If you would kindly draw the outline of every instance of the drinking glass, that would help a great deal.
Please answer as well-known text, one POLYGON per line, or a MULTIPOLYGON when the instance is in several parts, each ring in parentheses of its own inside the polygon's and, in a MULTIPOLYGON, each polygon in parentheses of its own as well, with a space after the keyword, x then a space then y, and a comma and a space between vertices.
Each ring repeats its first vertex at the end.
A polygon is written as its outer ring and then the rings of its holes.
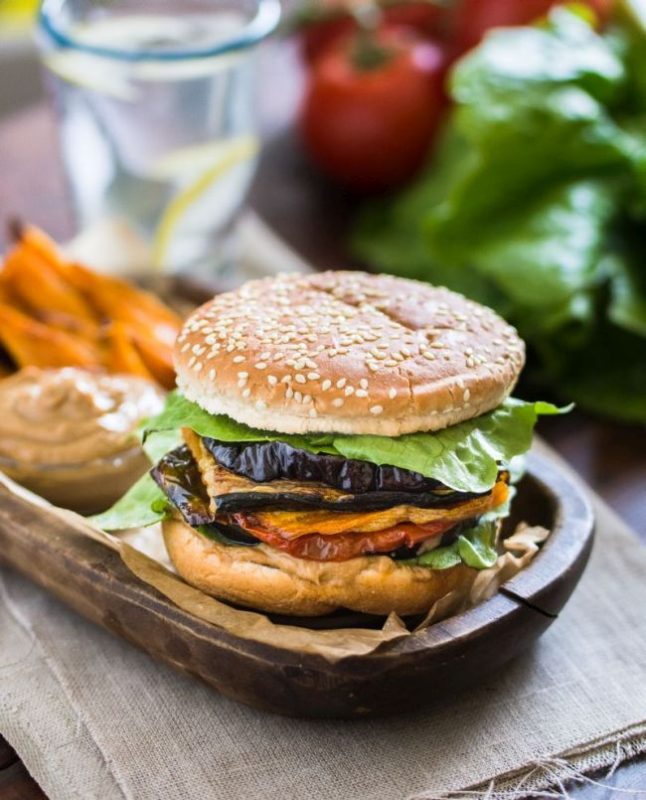
POLYGON ((194 272, 213 275, 229 267, 234 256, 235 224, 254 172, 259 147, 254 116, 254 55, 257 45, 276 28, 280 15, 280 0, 43 0, 39 13, 38 38, 59 121, 63 162, 78 223, 83 227, 107 220, 124 220, 150 244, 151 262, 158 270, 194 272))

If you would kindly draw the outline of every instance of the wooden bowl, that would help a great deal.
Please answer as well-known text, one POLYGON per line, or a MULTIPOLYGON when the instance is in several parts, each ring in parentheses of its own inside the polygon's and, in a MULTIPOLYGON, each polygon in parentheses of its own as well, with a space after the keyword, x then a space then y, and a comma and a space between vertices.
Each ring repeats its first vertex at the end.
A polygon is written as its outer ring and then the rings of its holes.
MULTIPOLYGON (((78 612, 148 652, 153 657, 198 678, 229 697, 266 711, 292 716, 352 718, 400 712, 478 680, 530 646, 555 619, 580 578, 593 544, 593 515, 582 489, 555 463, 542 456, 532 455, 515 499, 510 527, 520 520, 549 527, 553 532, 530 566, 504 585, 491 600, 409 637, 385 645, 368 655, 348 658, 333 664, 320 657, 238 638, 179 609, 150 586, 142 583, 129 571, 115 552, 68 529, 63 521, 49 517, 44 526, 41 512, 25 501, 7 493, 0 506, 0 558, 49 591, 78 612)), ((371 624, 371 620, 354 615, 337 615, 309 622, 313 627, 371 624)), ((291 623, 306 626, 303 619, 291 623)))

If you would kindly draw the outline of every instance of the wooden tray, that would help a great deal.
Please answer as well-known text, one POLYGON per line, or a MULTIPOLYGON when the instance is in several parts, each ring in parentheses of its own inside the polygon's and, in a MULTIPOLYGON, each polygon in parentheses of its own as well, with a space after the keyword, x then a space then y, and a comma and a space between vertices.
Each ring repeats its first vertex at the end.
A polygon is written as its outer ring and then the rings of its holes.
MULTIPOLYGON (((177 608, 154 589, 138 580, 126 567, 117 554, 101 544, 70 531, 62 520, 49 518, 44 526, 41 512, 26 501, 5 492, 0 507, 0 559, 58 597, 76 611, 148 652, 151 656, 200 679, 229 697, 263 710, 293 716, 351 718, 402 711, 479 679, 529 647, 551 624, 573 590, 587 562, 593 539, 593 513, 579 486, 552 461, 536 454, 529 456, 528 472, 520 484, 510 525, 521 520, 551 528, 551 536, 529 567, 503 586, 491 600, 407 638, 388 643, 369 655, 349 658, 333 664, 316 655, 302 654, 236 637, 177 608)), ((312 624, 357 625, 357 614, 318 620, 312 624)))

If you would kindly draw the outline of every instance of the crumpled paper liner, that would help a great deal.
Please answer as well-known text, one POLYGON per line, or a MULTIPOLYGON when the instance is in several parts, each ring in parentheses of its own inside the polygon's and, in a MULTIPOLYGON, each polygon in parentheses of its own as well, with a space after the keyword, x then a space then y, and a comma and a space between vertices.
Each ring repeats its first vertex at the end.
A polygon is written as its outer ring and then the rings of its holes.
POLYGON ((550 534, 545 528, 521 525, 503 541, 504 552, 493 567, 479 571, 473 570, 473 582, 462 591, 453 591, 438 600, 418 626, 411 632, 396 614, 391 614, 380 629, 362 628, 314 629, 303 626, 275 623, 265 614, 235 608, 191 586, 175 573, 166 553, 159 526, 126 532, 117 536, 98 529, 77 513, 52 505, 0 473, 0 483, 10 492, 40 509, 43 514, 51 514, 68 522, 74 533, 84 535, 118 552, 127 568, 138 578, 155 589, 181 609, 238 637, 294 651, 320 655, 332 663, 348 657, 365 656, 388 642, 414 635, 432 624, 464 611, 492 597, 501 585, 527 566, 539 550, 539 546, 550 534))

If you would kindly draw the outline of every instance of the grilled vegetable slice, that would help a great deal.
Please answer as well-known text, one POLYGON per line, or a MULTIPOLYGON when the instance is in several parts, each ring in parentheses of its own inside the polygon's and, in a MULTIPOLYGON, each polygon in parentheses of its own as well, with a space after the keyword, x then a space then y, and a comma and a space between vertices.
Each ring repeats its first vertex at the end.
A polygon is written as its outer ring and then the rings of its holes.
POLYGON ((317 454, 300 449, 279 441, 234 444, 220 442, 211 438, 203 437, 203 444, 221 466, 254 482, 261 483, 282 480, 321 483, 349 494, 360 494, 372 492, 400 492, 430 493, 443 488, 439 482, 408 470, 322 453, 317 454))
POLYGON ((293 540, 289 540, 262 527, 245 528, 256 537, 271 546, 284 551, 295 557, 309 560, 326 561, 344 561, 364 554, 392 553, 402 547, 412 547, 434 537, 441 541, 442 534, 456 525, 450 520, 446 522, 435 522, 428 525, 416 525, 404 524, 393 526, 387 529, 370 533, 352 532, 335 535, 323 535, 315 533, 293 540))
POLYGON ((431 523, 441 523, 449 527, 465 520, 479 517, 503 504, 507 497, 508 490, 506 484, 498 482, 491 493, 483 497, 465 501, 447 508, 422 509, 407 505, 402 505, 376 512, 304 511, 261 511, 253 513, 237 513, 232 515, 236 522, 248 530, 259 528, 273 532, 287 539, 295 539, 315 532, 326 535, 337 535, 348 532, 360 532, 367 533, 379 531, 404 523, 412 523, 419 526, 424 526, 431 523))
POLYGON ((184 445, 166 454, 150 472, 152 477, 187 523, 195 528, 213 522, 214 516, 210 508, 210 500, 200 474, 199 468, 188 447, 184 445))
MULTIPOLYGON (((221 466, 207 448, 206 441, 185 428, 183 435, 197 461, 212 502, 212 512, 229 513, 262 509, 285 510, 311 509, 343 512, 360 511, 367 512, 388 509, 401 505, 407 505, 419 508, 449 507, 467 500, 488 496, 455 492, 439 486, 434 492, 417 493, 413 492, 375 491, 357 495, 349 494, 320 483, 288 480, 277 480, 264 483, 255 482, 221 466)), ((507 480, 505 472, 501 479, 507 480)))

